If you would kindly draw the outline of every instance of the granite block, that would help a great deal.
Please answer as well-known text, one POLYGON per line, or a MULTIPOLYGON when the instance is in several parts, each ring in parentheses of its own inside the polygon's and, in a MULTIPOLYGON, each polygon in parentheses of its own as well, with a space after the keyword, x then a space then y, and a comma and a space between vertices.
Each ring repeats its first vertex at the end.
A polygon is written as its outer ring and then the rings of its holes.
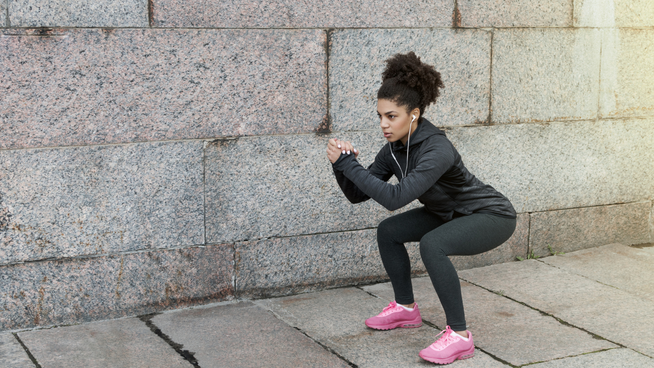
POLYGON ((322 126, 326 113, 325 31, 319 30, 223 30, 87 29, 21 30, 12 29, 1 32, 0 39, 0 116, 4 128, 0 132, 0 148, 56 146, 263 134, 284 134, 314 131, 322 126))
POLYGON ((600 60, 600 31, 596 29, 556 29, 552 28, 530 29, 495 29, 493 38, 491 103, 492 123, 544 122, 560 120, 570 120, 593 119, 597 117, 598 105, 600 60))
POLYGON ((326 151, 328 139, 335 137, 344 140, 350 140, 360 151, 359 161, 367 168, 385 142, 382 134, 366 132, 361 133, 322 136, 308 135, 266 136, 212 141, 208 143, 205 151, 206 215, 207 242, 212 243, 259 239, 274 236, 287 236, 376 227, 380 221, 398 211, 390 212, 372 200, 354 206, 346 199, 336 181, 326 151))
POLYGON ((3 2, 0 2, 0 27, 6 27, 8 26, 6 22, 7 22, 7 4, 4 0, 3 2))
POLYGON ((602 283, 654 301, 654 262, 654 252, 620 244, 610 244, 604 246, 543 258, 542 261, 548 264, 602 283))
POLYGON ((547 246, 551 247, 553 252, 569 252, 614 243, 621 243, 627 245, 647 243, 649 239, 649 228, 648 223, 651 206, 651 201, 619 205, 579 208, 566 210, 532 213, 529 242, 530 251, 539 256, 548 256, 552 254, 547 246))
POLYGON ((249 302, 243 302, 237 304, 177 311, 156 316, 151 321, 174 342, 183 345, 183 349, 193 352, 199 366, 205 368, 232 367, 311 367, 350 367, 346 363, 300 332, 276 318, 271 312, 249 302))
POLYGON ((253 1, 235 0, 228 1, 212 0, 154 0, 152 11, 154 27, 201 27, 234 28, 297 28, 390 27, 449 27, 452 23, 453 2, 449 0, 426 1, 412 0, 397 2, 390 2, 379 0, 348 0, 335 2, 323 0, 306 2, 283 0, 268 1, 260 0, 253 1))
MULTIPOLYGON (((344 232, 263 240, 259 241, 239 243, 235 244, 236 260, 236 288, 239 296, 265 297, 275 295, 285 295, 336 286, 375 282, 388 279, 380 258, 376 237, 376 230, 364 230, 360 231, 344 232)), ((419 245, 410 243, 407 247, 412 264, 412 273, 417 274, 425 271, 420 257, 419 245)))
POLYGON ((461 155, 464 163, 470 172, 508 197, 518 213, 555 210, 570 208, 634 202, 650 199, 654 189, 654 165, 647 164, 654 161, 654 132, 652 119, 619 119, 582 122, 502 125, 478 127, 462 127, 449 129, 447 134, 461 155))
POLYGON ((654 366, 654 361, 653 359, 628 349, 610 349, 612 350, 598 352, 590 354, 586 354, 579 356, 535 364, 529 367, 536 368, 558 368, 562 367, 571 368, 589 368, 612 367, 635 368, 646 367, 650 367, 654 366))
POLYGON ((16 329, 57 324, 67 324, 150 313, 165 309, 176 308, 233 298, 233 246, 222 245, 170 250, 163 250, 62 261, 43 261, 0 267, 0 330, 16 329))
POLYGON ((482 1, 466 0, 458 0, 457 5, 461 15, 461 27, 570 27, 572 23, 573 3, 569 0, 559 0, 543 3, 526 0, 512 0, 506 1, 486 0, 482 1))
POLYGON ((600 337, 622 345, 649 356, 654 355, 654 347, 651 343, 654 339, 654 303, 650 300, 572 273, 534 260, 527 260, 520 262, 514 262, 462 271, 458 274, 461 279, 502 294, 512 299, 536 309, 550 314, 573 326, 581 328, 600 337))
POLYGON ((650 231, 650 243, 654 244, 654 202, 653 200, 649 219, 650 231))
POLYGON ((149 27, 148 12, 148 0, 110 0, 96 1, 74 0, 9 0, 9 14, 11 25, 15 27, 149 27))
POLYGON ((0 214, 0 243, 0 265, 31 260, 102 254, 152 248, 164 248, 204 244, 204 230, 202 141, 183 141, 104 146, 92 146, 58 149, 0 150, 0 214))
POLYGON ((21 332, 19 336, 42 367, 63 368, 101 368, 110 367, 133 368, 192 368, 191 364, 187 361, 162 339, 155 334, 140 320, 136 318, 128 318, 50 329, 21 332))
POLYGON ((0 361, 4 368, 35 368, 35 366, 32 362, 23 348, 13 335, 9 333, 0 334, 0 361))
POLYGON ((654 76, 650 71, 654 69, 654 29, 626 29, 601 29, 602 41, 600 103, 599 114, 603 117, 654 116, 654 76))
POLYGON ((594 0, 574 0, 574 27, 646 27, 654 25, 654 8, 649 0, 624 0, 616 1, 594 0))
MULTIPOLYGON (((427 363, 418 356, 418 352, 432 343, 438 331, 426 325, 416 329, 397 329, 390 331, 376 331, 364 326, 365 319, 378 314, 388 303, 359 289, 351 288, 342 288, 315 293, 256 301, 256 303, 271 310, 282 320, 333 350, 341 356, 361 368, 402 367, 425 367, 427 363)), ((504 367, 504 365, 477 349, 473 358, 457 362, 457 367, 504 367)))
MULTIPOLYGON (((543 315, 537 311, 496 294, 462 281, 461 288, 466 314, 468 329, 472 332, 476 346, 498 358, 515 366, 561 358, 616 347, 608 341, 595 339, 590 334, 575 328, 561 324, 552 317, 543 315)), ((443 309, 429 278, 422 277, 413 279, 414 292, 421 311, 422 318, 438 326, 446 326, 447 324, 443 309)), ((393 288, 389 283, 366 286, 364 290, 388 300, 394 300, 393 288)))
POLYGON ((487 121, 489 114, 490 80, 491 32, 483 30, 423 29, 408 30, 388 29, 362 30, 354 29, 334 31, 331 36, 331 47, 329 67, 330 79, 330 109, 333 131, 342 131, 372 129, 379 129, 379 120, 377 116, 377 92, 381 84, 381 74, 385 66, 385 60, 397 53, 415 52, 425 62, 434 66, 441 75, 444 86, 436 103, 426 110, 425 117, 438 126, 469 124, 487 121))

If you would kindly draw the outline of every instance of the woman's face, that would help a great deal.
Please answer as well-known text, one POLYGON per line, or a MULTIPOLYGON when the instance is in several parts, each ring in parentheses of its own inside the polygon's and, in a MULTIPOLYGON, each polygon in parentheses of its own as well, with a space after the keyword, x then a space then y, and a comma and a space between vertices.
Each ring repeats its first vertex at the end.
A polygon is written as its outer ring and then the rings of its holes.
POLYGON ((405 107, 396 105, 394 102, 386 99, 378 99, 377 111, 380 118, 380 126, 384 135, 388 142, 401 141, 405 146, 408 138, 410 126, 411 128, 411 133, 413 133, 418 125, 417 123, 419 118, 419 109, 414 109, 413 113, 408 112, 405 107), (412 115, 416 117, 411 125, 412 115))

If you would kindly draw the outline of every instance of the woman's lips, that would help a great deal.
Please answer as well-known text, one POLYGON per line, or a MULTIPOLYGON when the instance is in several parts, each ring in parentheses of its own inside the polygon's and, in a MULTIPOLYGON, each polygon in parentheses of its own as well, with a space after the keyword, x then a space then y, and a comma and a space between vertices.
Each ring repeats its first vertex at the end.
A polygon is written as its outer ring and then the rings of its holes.
POLYGON ((385 138, 387 138, 391 136, 391 133, 387 133, 385 132, 383 133, 385 138))

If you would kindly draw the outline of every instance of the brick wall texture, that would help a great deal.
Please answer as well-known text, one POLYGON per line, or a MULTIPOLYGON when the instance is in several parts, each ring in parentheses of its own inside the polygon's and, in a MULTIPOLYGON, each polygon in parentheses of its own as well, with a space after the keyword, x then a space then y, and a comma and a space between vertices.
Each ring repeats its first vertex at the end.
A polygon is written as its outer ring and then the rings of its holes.
MULTIPOLYGON (((0 0, 0 331, 125 316, 242 297, 263 297, 386 279, 378 254, 375 227, 391 213, 372 201, 352 206, 339 191, 324 151, 329 137, 351 140, 361 150, 360 162, 368 164, 384 143, 376 116, 376 95, 385 58, 412 50, 442 73, 445 86, 437 103, 428 109, 425 116, 446 131, 472 173, 507 195, 519 213, 517 230, 510 240, 491 252, 473 257, 452 257, 459 270, 510 261, 532 253, 539 256, 614 243, 654 243, 654 8, 648 0, 555 0, 545 3, 527 0, 358 0, 301 2, 286 0, 112 0, 97 2, 74 0, 0 0)), ((417 244, 407 244, 416 274, 424 272, 417 244)))

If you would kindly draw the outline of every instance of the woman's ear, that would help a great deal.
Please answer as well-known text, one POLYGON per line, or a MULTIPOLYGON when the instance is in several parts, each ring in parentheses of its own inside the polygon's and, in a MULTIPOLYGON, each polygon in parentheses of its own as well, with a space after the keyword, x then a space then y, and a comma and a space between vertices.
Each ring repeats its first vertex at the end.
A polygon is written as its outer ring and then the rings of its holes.
POLYGON ((415 121, 419 121, 420 115, 420 109, 418 108, 414 108, 410 113, 410 115, 412 116, 412 120, 414 115, 415 117, 415 121))

